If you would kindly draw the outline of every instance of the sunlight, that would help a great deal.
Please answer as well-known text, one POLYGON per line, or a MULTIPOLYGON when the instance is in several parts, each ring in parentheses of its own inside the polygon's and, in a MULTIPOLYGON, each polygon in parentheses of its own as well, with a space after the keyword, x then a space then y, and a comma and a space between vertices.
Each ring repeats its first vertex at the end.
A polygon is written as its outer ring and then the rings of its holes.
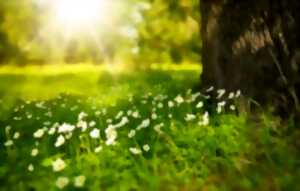
POLYGON ((62 1, 57 1, 54 7, 54 12, 56 20, 61 26, 73 29, 81 29, 85 27, 89 27, 97 24, 102 21, 106 19, 107 15, 107 1, 105 0, 60 0, 62 1))

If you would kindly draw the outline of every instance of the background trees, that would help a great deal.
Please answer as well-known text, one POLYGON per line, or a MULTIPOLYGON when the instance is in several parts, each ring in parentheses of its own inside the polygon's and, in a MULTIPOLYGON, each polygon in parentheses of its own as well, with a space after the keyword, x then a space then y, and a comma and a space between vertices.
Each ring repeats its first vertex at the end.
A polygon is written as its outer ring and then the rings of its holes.
POLYGON ((198 22, 200 17, 198 0, 182 0, 178 1, 170 0, 143 0, 113 1, 113 5, 103 23, 99 23, 92 27, 88 34, 78 34, 71 36, 67 36, 68 31, 62 26, 58 26, 53 19, 53 14, 51 11, 51 3, 56 1, 42 0, 27 0, 20 2, 16 0, 1 2, 0 28, 1 34, 0 40, 2 48, 1 57, 3 63, 8 63, 10 60, 20 64, 33 63, 45 64, 46 63, 69 62, 67 63, 90 61, 95 63, 112 62, 125 62, 144 66, 148 63, 191 62, 199 62, 201 45, 200 39, 198 22), (22 55, 23 59, 19 61, 15 59, 18 55, 22 55))

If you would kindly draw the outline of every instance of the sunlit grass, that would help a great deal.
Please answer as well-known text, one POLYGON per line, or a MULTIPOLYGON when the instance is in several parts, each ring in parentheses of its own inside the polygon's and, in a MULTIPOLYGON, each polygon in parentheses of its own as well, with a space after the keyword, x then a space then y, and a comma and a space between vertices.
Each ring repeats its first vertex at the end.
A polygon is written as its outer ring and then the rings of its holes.
POLYGON ((162 83, 171 90, 173 87, 168 85, 166 79, 180 80, 180 83, 174 85, 183 89, 185 85, 192 86, 197 83, 200 73, 200 66, 195 64, 185 64, 180 66, 168 64, 163 68, 158 68, 154 65, 151 70, 145 70, 131 71, 125 67, 110 65, 98 65, 83 63, 81 64, 52 64, 40 66, 34 65, 23 67, 10 66, 8 65, 0 67, 0 98, 12 101, 19 98, 27 100, 46 99, 53 98, 63 93, 89 97, 97 97, 104 102, 113 102, 120 98, 119 95, 139 93, 144 93, 153 89, 153 86, 157 86, 156 92, 166 92, 167 90, 162 88, 162 83))
POLYGON ((209 92, 198 92, 200 69, 199 65, 186 65, 178 67, 174 65, 161 66, 153 65, 151 69, 133 71, 123 70, 113 73, 110 67, 103 66, 78 64, 80 65, 57 65, 18 67, 7 66, 0 68, 0 127, 0 154, 1 158, 0 169, 0 190, 77 190, 173 190, 269 190, 265 188, 279 187, 283 190, 295 190, 300 176, 297 145, 298 135, 295 125, 291 122, 283 128, 279 119, 264 112, 253 122, 247 113, 240 111, 238 107, 240 92, 227 92, 223 90, 214 90, 210 93, 212 97, 208 97, 209 92))

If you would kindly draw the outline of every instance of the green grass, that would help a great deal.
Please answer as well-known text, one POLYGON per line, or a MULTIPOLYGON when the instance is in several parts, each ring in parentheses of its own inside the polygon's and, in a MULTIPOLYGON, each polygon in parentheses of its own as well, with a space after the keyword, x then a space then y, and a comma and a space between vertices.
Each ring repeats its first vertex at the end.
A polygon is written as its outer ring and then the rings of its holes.
POLYGON ((293 121, 282 121, 267 113, 262 112, 254 119, 239 110, 231 110, 230 106, 239 102, 239 98, 229 99, 227 93, 220 99, 216 99, 216 91, 211 99, 202 95, 196 96, 201 68, 188 66, 175 69, 170 67, 135 72, 123 71, 112 73, 100 67, 90 66, 68 66, 61 68, 53 65, 48 67, 0 68, 0 93, 1 97, 0 108, 0 144, 0 183, 0 190, 59 190, 56 184, 58 177, 66 177, 70 180, 63 190, 299 190, 297 183, 300 177, 299 142, 297 137, 300 133, 293 121), (64 122, 77 127, 79 121, 90 124, 86 131, 82 132, 82 125, 69 132, 48 134, 53 125, 57 131, 64 122), (66 167, 57 173, 53 169, 53 162, 60 158, 65 162, 66 167), (76 176, 84 176, 86 180, 83 188, 78 188, 73 184, 76 176), (129 121, 110 133, 106 131, 109 126, 117 124, 124 119, 129 121), (106 145, 107 138, 117 132, 117 137, 114 145, 106 145), (89 133, 96 128, 100 130, 100 138, 93 139, 89 133), (54 146, 60 134, 65 137, 65 143, 58 147, 54 146), (219 114, 216 110, 217 104, 226 100, 226 105, 219 114), (209 124, 199 125, 207 111, 209 115, 209 124), (45 134, 40 139, 33 136, 39 130, 45 134), (127 137, 130 131, 136 129, 136 134, 131 138, 127 137), (31 156, 32 149, 38 149, 37 156, 31 156), (135 148, 140 154, 133 154, 129 148, 135 148), (10 140, 14 140, 12 146, 4 146, 10 140), (144 144, 150 147, 149 152, 143 149, 144 144), (197 107, 198 102, 203 102, 204 107, 197 107), (99 146, 103 147, 100 152, 94 152, 99 146), (13 139, 16 132, 20 134, 19 138, 13 139), (86 117, 79 117, 82 112, 87 113, 86 117), (28 170, 29 165, 34 167, 33 171, 28 170), (137 130, 143 122, 145 127, 137 130), (178 95, 184 99, 181 104, 178 95), (138 117, 132 114, 138 110, 138 117), (174 103, 174 107, 169 107, 170 102, 174 103), (157 125, 161 125, 160 131, 157 125))

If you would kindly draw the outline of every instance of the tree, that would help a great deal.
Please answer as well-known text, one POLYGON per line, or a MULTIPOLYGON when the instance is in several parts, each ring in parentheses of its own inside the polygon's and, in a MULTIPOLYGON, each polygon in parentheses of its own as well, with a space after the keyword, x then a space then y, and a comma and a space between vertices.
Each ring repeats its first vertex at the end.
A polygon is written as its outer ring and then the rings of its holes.
POLYGON ((300 0, 294 0, 287 1, 283 0, 262 0, 258 1, 248 0, 201 0, 200 6, 201 18, 201 33, 203 42, 202 59, 203 65, 202 86, 207 87, 214 86, 218 88, 224 88, 228 90, 234 90, 241 89, 245 95, 250 96, 262 103, 275 103, 277 108, 284 108, 289 112, 292 105, 299 113, 300 81, 300 13, 300 0))

